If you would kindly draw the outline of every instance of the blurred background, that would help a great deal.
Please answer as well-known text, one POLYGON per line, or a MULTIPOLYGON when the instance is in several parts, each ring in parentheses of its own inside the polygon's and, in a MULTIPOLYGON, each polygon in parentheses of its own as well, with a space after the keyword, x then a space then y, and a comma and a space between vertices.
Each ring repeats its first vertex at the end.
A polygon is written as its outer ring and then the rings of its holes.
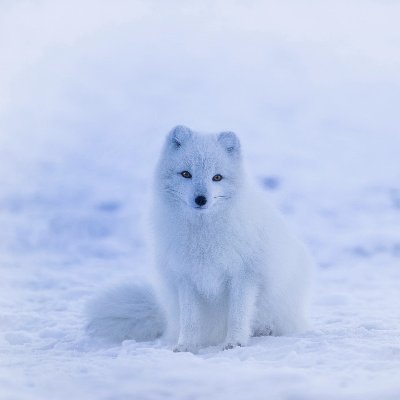
MULTIPOLYGON (((354 310, 347 316, 349 325, 356 315, 375 324, 378 317, 367 317, 373 308, 388 310, 378 326, 398 327, 396 309, 398 279, 400 208, 400 2, 388 0, 284 1, 233 0, 175 1, 97 1, 4 0, 0 2, 0 305, 4 329, 3 350, 15 356, 15 345, 65 346, 82 333, 81 306, 100 287, 145 272, 148 267, 145 233, 147 210, 155 164, 165 135, 174 125, 184 124, 196 130, 210 132, 233 130, 240 136, 251 175, 286 216, 289 223, 308 244, 322 269, 323 290, 317 293, 315 320, 321 330, 327 325, 326 312, 343 316, 343 305, 354 310), (352 303, 352 292, 359 290, 358 303, 352 303)), ((12 385, 6 378, 2 384, 12 385)))
POLYGON ((364 198, 378 195, 359 191, 386 191, 386 201, 398 204, 400 133, 399 115, 400 93, 400 32, 397 28, 400 6, 396 1, 297 2, 271 2, 247 1, 158 2, 154 1, 60 1, 6 1, 1 4, 0 27, 1 68, 0 83, 0 199, 2 222, 1 247, 22 252, 59 251, 95 257, 130 251, 132 241, 141 241, 142 233, 134 224, 143 215, 144 198, 151 184, 153 169, 163 136, 176 124, 184 124, 201 131, 233 130, 241 136, 253 175, 270 189, 281 189, 288 192, 286 208, 294 209, 311 206, 314 214, 326 208, 325 213, 356 191, 364 198), (119 242, 111 246, 107 239, 117 236, 119 242))

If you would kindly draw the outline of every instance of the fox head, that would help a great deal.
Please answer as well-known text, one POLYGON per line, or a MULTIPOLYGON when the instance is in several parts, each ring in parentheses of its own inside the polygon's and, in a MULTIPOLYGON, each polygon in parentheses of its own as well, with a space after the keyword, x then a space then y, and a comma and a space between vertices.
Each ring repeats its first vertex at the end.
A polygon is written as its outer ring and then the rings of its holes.
POLYGON ((168 134, 157 170, 156 186, 157 196, 162 197, 158 200, 167 202, 178 210, 183 209, 193 215, 222 211, 237 195, 240 186, 242 174, 242 167, 240 141, 233 132, 224 132, 217 134, 199 134, 183 126, 177 126, 168 134))

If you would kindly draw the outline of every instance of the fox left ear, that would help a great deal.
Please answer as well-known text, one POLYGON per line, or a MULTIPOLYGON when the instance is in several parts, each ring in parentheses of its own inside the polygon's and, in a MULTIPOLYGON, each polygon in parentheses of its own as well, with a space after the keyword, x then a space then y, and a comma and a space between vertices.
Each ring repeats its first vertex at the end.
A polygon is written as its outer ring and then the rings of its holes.
POLYGON ((218 141, 225 149, 228 153, 238 155, 240 152, 240 147, 241 147, 239 138, 238 138, 234 132, 223 132, 218 135, 218 141))

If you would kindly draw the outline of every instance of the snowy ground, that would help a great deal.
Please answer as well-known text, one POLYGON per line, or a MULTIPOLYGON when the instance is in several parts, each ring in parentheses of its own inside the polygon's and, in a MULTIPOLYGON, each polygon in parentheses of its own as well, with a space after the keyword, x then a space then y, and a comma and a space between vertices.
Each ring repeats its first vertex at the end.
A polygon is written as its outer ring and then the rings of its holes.
POLYGON ((208 1, 198 2, 114 1, 4 1, 0 5, 0 274, 0 399, 225 399, 400 399, 400 125, 398 108, 400 103, 400 4, 392 1, 208 1), (312 330, 296 336, 253 339, 248 347, 223 352, 216 348, 205 349, 198 355, 174 353, 157 342, 137 344, 128 340, 118 347, 92 341, 85 335, 82 309, 87 300, 106 287, 146 274, 150 261, 145 239, 146 213, 153 169, 164 134, 178 122, 202 131, 235 130, 242 138, 250 171, 300 236, 308 243, 319 264, 313 307, 312 330))

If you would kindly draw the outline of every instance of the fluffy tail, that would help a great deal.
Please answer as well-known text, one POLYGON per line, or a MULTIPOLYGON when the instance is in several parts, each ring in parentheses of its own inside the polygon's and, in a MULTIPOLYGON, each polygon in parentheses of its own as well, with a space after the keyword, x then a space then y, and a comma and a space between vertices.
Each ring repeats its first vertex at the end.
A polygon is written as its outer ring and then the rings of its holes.
POLYGON ((158 302, 153 290, 150 286, 141 284, 131 284, 114 288, 102 294, 90 302, 87 307, 86 313, 88 321, 87 330, 90 335, 103 338, 115 342, 121 342, 124 340, 133 339, 137 341, 151 341, 161 336, 165 332, 166 322, 164 313, 158 302))

